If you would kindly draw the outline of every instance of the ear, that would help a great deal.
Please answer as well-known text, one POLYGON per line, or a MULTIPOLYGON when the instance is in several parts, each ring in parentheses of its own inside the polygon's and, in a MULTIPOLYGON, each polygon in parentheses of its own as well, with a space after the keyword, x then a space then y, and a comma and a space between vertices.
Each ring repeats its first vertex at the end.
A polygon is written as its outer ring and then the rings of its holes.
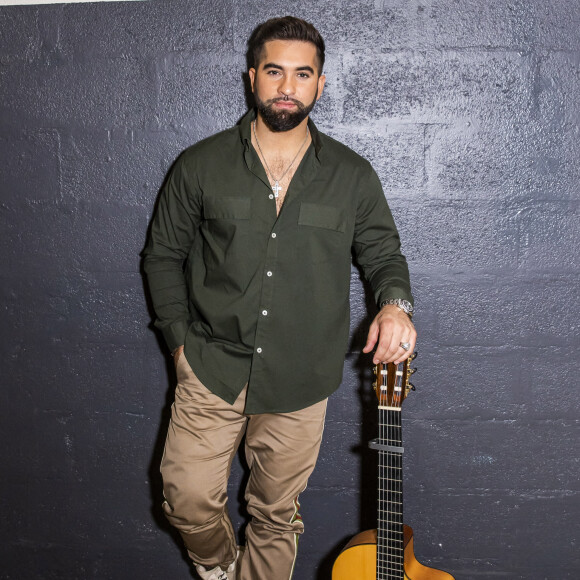
POLYGON ((318 80, 318 89, 317 96, 316 100, 319 100, 322 95, 325 84, 326 78, 324 74, 321 74, 318 80))
POLYGON ((250 79, 252 94, 254 91, 254 86, 256 71, 253 67, 248 70, 248 74, 250 79))

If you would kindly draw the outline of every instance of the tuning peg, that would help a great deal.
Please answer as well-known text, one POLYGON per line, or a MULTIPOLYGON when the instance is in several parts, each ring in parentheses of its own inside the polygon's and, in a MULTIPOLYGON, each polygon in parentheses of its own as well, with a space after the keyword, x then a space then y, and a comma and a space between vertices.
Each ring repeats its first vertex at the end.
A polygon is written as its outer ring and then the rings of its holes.
POLYGON ((416 387, 411 383, 409 383, 409 387, 410 387, 412 391, 416 391, 416 387))
POLYGON ((409 374, 410 375, 411 375, 417 372, 419 370, 416 368, 409 368, 408 372, 409 374))
POLYGON ((408 358, 411 360, 415 360, 418 354, 417 350, 416 352, 415 350, 412 355, 408 358))

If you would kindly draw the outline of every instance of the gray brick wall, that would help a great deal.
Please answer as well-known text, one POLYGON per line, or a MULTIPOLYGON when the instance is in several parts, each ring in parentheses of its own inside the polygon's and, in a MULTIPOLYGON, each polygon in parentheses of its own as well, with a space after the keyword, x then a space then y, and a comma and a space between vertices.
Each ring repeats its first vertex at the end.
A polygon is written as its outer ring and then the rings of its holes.
MULTIPOLYGON (((327 39, 327 89, 313 116, 320 128, 366 156, 376 167, 397 220, 412 273, 418 309, 416 323, 420 334, 417 387, 404 406, 406 521, 415 528, 415 553, 421 562, 450 571, 458 580, 579 578, 579 456, 578 330, 580 123, 580 5, 573 0, 336 0, 306 1, 154 0, 150 1, 0 8, 0 308, 1 340, 0 434, 2 438, 0 579, 190 578, 184 555, 161 513, 158 467, 175 379, 163 347, 150 325, 151 314, 141 275, 139 258, 159 187, 174 158, 188 145, 236 122, 247 108, 243 82, 246 38, 256 24, 269 17, 292 12, 314 22, 327 39)), ((321 459, 302 500, 307 533, 301 538, 296 580, 329 579, 333 559, 352 533, 374 526, 374 457, 365 444, 374 434, 374 405, 370 391, 370 360, 360 352, 371 313, 369 293, 352 267, 352 343, 346 356, 343 386, 331 400, 321 459)), ((239 487, 245 468, 237 462, 231 487, 233 519, 243 524, 239 487)))

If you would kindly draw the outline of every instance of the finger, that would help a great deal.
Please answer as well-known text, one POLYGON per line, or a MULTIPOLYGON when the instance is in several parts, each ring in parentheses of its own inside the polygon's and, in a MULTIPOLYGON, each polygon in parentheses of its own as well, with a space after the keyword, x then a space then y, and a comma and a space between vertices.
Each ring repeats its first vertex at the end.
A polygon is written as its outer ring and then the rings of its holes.
POLYGON ((401 340, 401 343, 409 343, 409 347, 408 350, 403 349, 400 345, 397 354, 396 360, 392 361, 396 364, 398 364, 409 358, 413 353, 415 348, 417 335, 416 331, 413 328, 413 331, 408 339, 404 340, 401 340))
POLYGON ((374 359, 374 364, 391 362, 396 351, 396 348, 393 348, 393 338, 394 334, 392 329, 383 327, 381 331, 374 359))
POLYGON ((407 352, 402 349, 399 350, 403 350, 403 354, 397 353, 398 355, 394 361, 392 362, 397 365, 403 362, 407 359, 413 354, 413 350, 410 348, 407 352))
POLYGON ((402 349, 400 345, 402 341, 400 339, 400 333, 394 332, 391 339, 387 352, 388 362, 393 362, 399 356, 402 349))
POLYGON ((370 326, 365 347, 363 348, 363 352, 366 353, 370 352, 374 347, 377 341, 379 333, 379 328, 377 323, 373 321, 370 326))
POLYGON ((177 365, 177 363, 181 355, 184 351, 184 346, 179 346, 175 351, 173 355, 174 364, 177 365))

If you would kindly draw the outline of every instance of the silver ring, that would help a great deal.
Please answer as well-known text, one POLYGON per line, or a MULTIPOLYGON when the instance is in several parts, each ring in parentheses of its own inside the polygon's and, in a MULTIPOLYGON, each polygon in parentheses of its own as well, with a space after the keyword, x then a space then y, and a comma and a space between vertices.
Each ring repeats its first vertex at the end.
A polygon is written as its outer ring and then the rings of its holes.
POLYGON ((399 343, 399 345, 403 350, 408 351, 410 348, 410 343, 408 342, 403 342, 399 343))

